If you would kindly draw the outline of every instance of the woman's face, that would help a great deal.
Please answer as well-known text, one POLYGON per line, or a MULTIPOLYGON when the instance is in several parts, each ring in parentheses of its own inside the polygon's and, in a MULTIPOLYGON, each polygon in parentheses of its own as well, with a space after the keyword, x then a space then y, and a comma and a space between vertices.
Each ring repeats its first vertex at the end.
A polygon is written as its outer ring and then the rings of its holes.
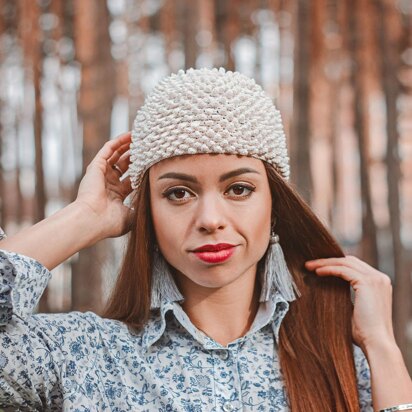
POLYGON ((164 257, 177 271, 179 278, 183 275, 184 284, 192 283, 209 288, 220 288, 247 276, 255 276, 257 264, 267 249, 270 233, 272 200, 264 164, 261 160, 244 156, 220 154, 199 154, 182 156, 166 159, 152 166, 149 171, 151 207, 155 232, 160 250, 164 257), (205 245, 214 245, 223 243, 235 246, 225 251, 195 254, 194 250, 205 245))

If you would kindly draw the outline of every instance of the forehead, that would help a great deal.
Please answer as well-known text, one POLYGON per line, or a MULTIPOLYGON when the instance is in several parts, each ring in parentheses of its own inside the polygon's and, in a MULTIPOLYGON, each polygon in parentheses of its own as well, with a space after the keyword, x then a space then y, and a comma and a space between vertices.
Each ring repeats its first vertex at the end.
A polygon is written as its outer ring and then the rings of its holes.
POLYGON ((261 173, 265 172, 263 161, 252 157, 232 154, 195 154, 191 155, 183 155, 165 159, 155 164, 149 169, 149 176, 156 177, 164 173, 171 172, 176 172, 189 173, 193 175, 200 175, 206 172, 210 175, 220 175, 235 169, 242 168, 251 168, 261 173))

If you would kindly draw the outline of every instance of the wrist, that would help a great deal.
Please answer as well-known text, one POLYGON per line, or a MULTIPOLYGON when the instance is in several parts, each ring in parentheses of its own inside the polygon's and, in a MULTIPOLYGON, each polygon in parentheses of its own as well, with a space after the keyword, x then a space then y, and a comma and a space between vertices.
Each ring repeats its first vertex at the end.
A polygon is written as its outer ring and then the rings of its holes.
POLYGON ((73 220, 78 231, 78 238, 82 240, 81 250, 82 249, 89 247, 101 240, 105 239, 104 230, 102 226, 102 221, 97 214, 87 203, 76 200, 65 207, 62 211, 69 213, 69 219, 73 220))
POLYGON ((385 350, 390 349, 398 346, 393 333, 391 334, 383 334, 379 336, 372 338, 366 339, 363 343, 365 350, 385 350))
POLYGON ((402 357, 402 353, 399 347, 394 339, 381 339, 369 343, 362 348, 370 365, 378 362, 380 363, 385 361, 390 362, 401 362, 403 358, 402 357))
POLYGON ((396 353, 400 351, 399 347, 396 342, 394 338, 389 338, 385 339, 381 339, 379 340, 377 339, 368 343, 364 345, 363 349, 366 354, 385 353, 396 353))
POLYGON ((393 331, 388 330, 384 330, 379 333, 370 334, 359 343, 359 345, 362 349, 364 353, 370 352, 381 351, 385 351, 395 348, 393 347, 398 347, 395 338, 393 331))
POLYGON ((365 352, 371 372, 371 383, 373 403, 377 411, 391 412, 397 410, 406 410, 398 408, 401 405, 410 404, 412 400, 411 396, 412 392, 412 383, 400 349, 397 345, 394 338, 390 337, 380 339, 368 344, 365 352))

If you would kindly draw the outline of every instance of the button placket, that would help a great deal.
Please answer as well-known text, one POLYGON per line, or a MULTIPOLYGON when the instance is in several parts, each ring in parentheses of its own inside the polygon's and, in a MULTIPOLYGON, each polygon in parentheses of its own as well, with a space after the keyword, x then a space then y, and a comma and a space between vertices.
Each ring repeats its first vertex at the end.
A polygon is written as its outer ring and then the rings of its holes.
POLYGON ((231 344, 227 347, 216 348, 213 352, 214 362, 217 380, 215 386, 216 392, 216 396, 218 400, 217 405, 217 410, 225 412, 229 412, 241 410, 240 397, 241 390, 239 380, 239 372, 236 363, 236 359, 238 351, 238 343, 234 344, 231 344))

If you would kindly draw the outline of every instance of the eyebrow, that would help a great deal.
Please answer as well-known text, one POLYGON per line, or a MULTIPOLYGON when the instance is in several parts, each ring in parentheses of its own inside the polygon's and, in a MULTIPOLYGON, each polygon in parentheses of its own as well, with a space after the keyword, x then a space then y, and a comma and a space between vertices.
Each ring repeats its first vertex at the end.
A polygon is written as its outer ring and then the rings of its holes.
MULTIPOLYGON (((157 180, 170 178, 171 179, 176 179, 188 181, 194 183, 199 183, 199 182, 195 176, 190 175, 181 173, 170 172, 165 174, 164 174, 159 177, 157 180)), ((253 173, 260 174, 259 172, 253 169, 244 167, 245 168, 234 169, 236 170, 231 171, 220 176, 219 181, 220 182, 222 182, 232 177, 247 173, 253 173)))

